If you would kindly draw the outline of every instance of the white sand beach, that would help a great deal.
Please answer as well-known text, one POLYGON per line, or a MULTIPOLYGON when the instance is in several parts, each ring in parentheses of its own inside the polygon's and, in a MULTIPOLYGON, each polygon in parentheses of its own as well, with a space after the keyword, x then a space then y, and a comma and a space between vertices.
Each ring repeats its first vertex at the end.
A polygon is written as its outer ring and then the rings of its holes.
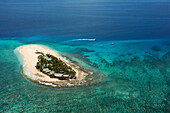
POLYGON ((60 56, 59 56, 58 52, 50 49, 41 45, 36 45, 32 44, 30 45, 26 45, 18 47, 17 50, 21 56, 23 65, 23 72, 26 77, 32 80, 40 83, 43 82, 50 83, 58 85, 67 85, 79 83, 87 74, 80 70, 78 66, 72 63, 67 61, 67 60, 60 56), (38 54, 34 53, 37 52, 37 51, 46 54, 50 54, 58 58, 59 58, 69 66, 76 72, 76 79, 64 80, 60 80, 56 78, 51 78, 43 73, 36 69, 36 67, 35 67, 38 60, 38 54))

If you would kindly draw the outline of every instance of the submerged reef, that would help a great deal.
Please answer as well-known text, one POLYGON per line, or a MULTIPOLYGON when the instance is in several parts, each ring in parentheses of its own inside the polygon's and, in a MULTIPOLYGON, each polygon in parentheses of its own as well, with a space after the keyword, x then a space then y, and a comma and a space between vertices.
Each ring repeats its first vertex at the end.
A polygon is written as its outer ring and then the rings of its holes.
POLYGON ((151 49, 154 51, 161 51, 161 48, 158 46, 153 46, 151 49))
POLYGON ((170 40, 165 41, 163 42, 166 46, 170 46, 170 40))
POLYGON ((168 52, 162 56, 162 60, 166 62, 164 63, 170 64, 170 52, 168 52))
MULTIPOLYGON (((110 80, 111 78, 114 82, 114 87, 113 85, 112 87, 113 83, 110 83, 110 91, 111 89, 114 93, 114 97, 113 98, 109 97, 105 98, 105 100, 109 101, 110 99, 119 101, 119 104, 124 102, 124 100, 130 101, 129 106, 123 106, 130 111, 132 111, 136 110, 143 108, 147 108, 147 112, 152 112, 159 109, 164 110, 162 111, 169 109, 168 107, 168 103, 169 99, 167 95, 168 95, 168 91, 167 87, 169 87, 170 85, 170 52, 164 53, 161 57, 160 55, 147 52, 145 52, 145 55, 141 56, 136 55, 136 53, 132 53, 120 54, 117 55, 112 62, 110 62, 105 59, 101 57, 99 58, 101 59, 96 62, 90 62, 90 65, 94 67, 94 68, 98 68, 105 71, 109 77, 110 80), (138 103, 138 107, 137 108, 135 104, 136 102, 138 103), (131 106, 131 108, 128 107, 131 106)), ((155 51, 159 51, 161 49, 158 47, 154 47, 155 51)), ((115 104, 116 106, 116 101, 115 104)))

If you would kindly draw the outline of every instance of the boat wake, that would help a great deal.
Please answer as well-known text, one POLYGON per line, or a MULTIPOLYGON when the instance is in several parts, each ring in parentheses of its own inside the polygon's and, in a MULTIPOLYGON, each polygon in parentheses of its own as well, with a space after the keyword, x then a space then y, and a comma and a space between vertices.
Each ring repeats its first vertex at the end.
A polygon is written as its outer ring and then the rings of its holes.
POLYGON ((74 39, 71 41, 96 41, 96 39, 74 39))

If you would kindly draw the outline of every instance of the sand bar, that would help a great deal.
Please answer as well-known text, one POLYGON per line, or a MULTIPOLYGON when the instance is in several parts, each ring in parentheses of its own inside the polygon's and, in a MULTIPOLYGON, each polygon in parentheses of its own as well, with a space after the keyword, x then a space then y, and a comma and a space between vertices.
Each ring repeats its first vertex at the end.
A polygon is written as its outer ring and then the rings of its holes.
POLYGON ((83 80, 86 75, 87 77, 87 74, 80 70, 78 66, 72 63, 67 61, 67 60, 60 56, 59 55, 57 51, 50 49, 44 46, 40 45, 30 44, 32 45, 27 45, 21 46, 16 49, 21 56, 22 60, 23 70, 24 75, 28 78, 34 81, 41 83, 43 82, 47 83, 51 83, 57 85, 65 85, 76 84, 83 80), (51 78, 45 74, 36 69, 36 67, 35 67, 38 60, 38 56, 40 56, 34 52, 38 52, 36 51, 46 54, 50 54, 58 58, 59 58, 69 66, 76 72, 76 79, 64 80, 60 80, 56 78, 51 78))

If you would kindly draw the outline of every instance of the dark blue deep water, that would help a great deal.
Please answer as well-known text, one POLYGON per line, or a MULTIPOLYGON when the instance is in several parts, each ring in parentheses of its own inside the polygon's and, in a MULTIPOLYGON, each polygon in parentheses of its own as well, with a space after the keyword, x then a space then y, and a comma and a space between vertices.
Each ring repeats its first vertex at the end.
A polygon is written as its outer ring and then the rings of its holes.
POLYGON ((154 112, 166 113, 170 112, 170 88, 170 84, 170 0, 82 0, 1 0, 0 3, 0 112, 8 113, 29 112, 46 113, 50 112, 101 113, 110 113, 114 112, 123 113, 156 113, 154 112), (66 87, 62 88, 42 85, 30 81, 22 75, 22 69, 20 64, 14 51, 16 47, 28 44, 41 44, 52 48, 60 52, 60 54, 67 57, 73 62, 78 65, 83 69, 93 71, 94 74, 86 77, 82 85, 74 87, 66 87), (94 39, 97 41, 85 40, 82 39, 94 39))
POLYGON ((170 35, 169 28, 170 30, 170 21, 169 23, 170 15, 170 2, 167 0, 141 0, 143 1, 135 0, 71 0, 49 0, 51 1, 45 0, 0 0, 0 37, 21 37, 39 35, 54 37, 59 36, 64 36, 70 38, 89 38, 93 37, 99 39, 105 40, 126 39, 147 39, 164 38, 168 38, 170 35))

